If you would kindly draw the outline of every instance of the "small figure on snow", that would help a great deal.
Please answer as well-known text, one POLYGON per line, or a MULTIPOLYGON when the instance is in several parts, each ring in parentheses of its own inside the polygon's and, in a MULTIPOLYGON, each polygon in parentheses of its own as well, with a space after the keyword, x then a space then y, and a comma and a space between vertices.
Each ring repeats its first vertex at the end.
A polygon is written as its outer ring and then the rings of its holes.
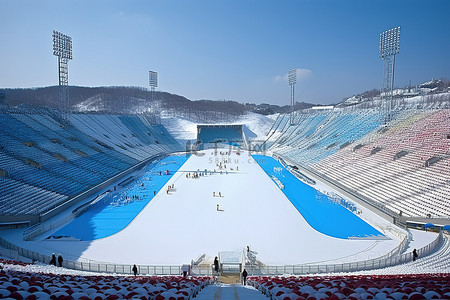
POLYGON ((217 272, 218 274, 219 270, 219 266, 218 257, 216 256, 214 260, 214 268, 215 272, 217 272))
POLYGON ((243 283, 245 285, 246 285, 246 281, 248 273, 247 272, 245 268, 242 273, 243 283))
POLYGON ((190 267, 189 265, 182 265, 182 273, 183 277, 186 277, 188 274, 190 267))
POLYGON ((52 265, 56 266, 56 257, 54 253, 52 253, 52 256, 50 261, 49 264, 52 265))
POLYGON ((417 251, 415 248, 412 253, 413 253, 413 261, 415 261, 417 259, 418 255, 417 251))
POLYGON ((61 255, 61 254, 58 254, 57 260, 60 268, 61 266, 62 268, 63 258, 61 255))

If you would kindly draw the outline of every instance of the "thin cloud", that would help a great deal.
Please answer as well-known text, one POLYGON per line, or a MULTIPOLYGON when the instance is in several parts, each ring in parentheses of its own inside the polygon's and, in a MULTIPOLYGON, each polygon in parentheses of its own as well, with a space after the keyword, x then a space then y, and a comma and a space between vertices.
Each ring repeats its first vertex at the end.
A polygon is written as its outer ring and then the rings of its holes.
POLYGON ((297 71, 297 80, 303 80, 309 78, 312 74, 312 70, 305 68, 298 68, 297 71))
MULTIPOLYGON (((297 77, 297 81, 300 81, 306 79, 310 77, 312 73, 312 70, 305 68, 297 68, 296 71, 297 77)), ((288 81, 288 73, 287 73, 283 75, 277 75, 272 79, 276 82, 283 81, 288 81)))
POLYGON ((274 81, 279 82, 277 81, 287 80, 287 75, 285 76, 280 75, 276 75, 273 79, 274 81))

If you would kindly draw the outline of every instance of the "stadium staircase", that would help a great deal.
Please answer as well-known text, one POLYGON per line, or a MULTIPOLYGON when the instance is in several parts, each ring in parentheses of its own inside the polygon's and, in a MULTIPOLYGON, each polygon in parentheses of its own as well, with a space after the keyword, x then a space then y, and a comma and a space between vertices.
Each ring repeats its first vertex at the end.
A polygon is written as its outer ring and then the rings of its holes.
POLYGON ((267 297, 254 288, 249 286, 235 285, 213 284, 215 285, 209 285, 199 292, 195 299, 198 300, 205 300, 228 299, 232 299, 239 300, 237 299, 248 300, 267 300, 267 297))
POLYGON ((228 274, 221 274, 219 277, 219 281, 224 284, 237 284, 241 282, 240 274, 238 273, 230 273, 228 274))

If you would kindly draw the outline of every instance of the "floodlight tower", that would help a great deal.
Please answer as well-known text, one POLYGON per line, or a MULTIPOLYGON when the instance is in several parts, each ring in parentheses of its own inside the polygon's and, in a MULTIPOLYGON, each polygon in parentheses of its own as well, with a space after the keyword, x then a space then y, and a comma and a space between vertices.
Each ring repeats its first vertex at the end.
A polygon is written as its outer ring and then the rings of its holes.
POLYGON ((154 71, 149 71, 149 85, 151 88, 152 104, 153 102, 153 97, 155 89, 158 85, 158 73, 154 71))
POLYGON ((157 104, 155 104, 154 99, 154 93, 155 89, 158 85, 158 73, 154 71, 149 71, 149 85, 151 88, 151 101, 150 105, 146 104, 146 111, 148 111, 148 107, 150 107, 150 115, 153 123, 157 123, 157 115, 156 113, 158 110, 157 104))
POLYGON ((297 75, 297 70, 295 69, 291 70, 290 70, 288 74, 288 81, 291 88, 291 110, 290 121, 290 125, 293 125, 294 121, 294 89, 296 81, 297 75))
POLYGON ((391 116, 390 115, 392 108, 393 97, 394 75, 395 59, 395 55, 399 53, 400 33, 400 27, 396 27, 381 33, 380 36, 380 58, 383 59, 383 77, 382 88, 381 93, 383 102, 384 102, 387 115, 387 121, 389 121, 391 116))
POLYGON ((69 36, 57 31, 53 30, 52 38, 53 40, 53 55, 58 57, 59 86, 59 98, 58 96, 59 107, 64 126, 66 126, 68 121, 69 113, 69 104, 68 81, 68 61, 72 59, 72 38, 69 36))

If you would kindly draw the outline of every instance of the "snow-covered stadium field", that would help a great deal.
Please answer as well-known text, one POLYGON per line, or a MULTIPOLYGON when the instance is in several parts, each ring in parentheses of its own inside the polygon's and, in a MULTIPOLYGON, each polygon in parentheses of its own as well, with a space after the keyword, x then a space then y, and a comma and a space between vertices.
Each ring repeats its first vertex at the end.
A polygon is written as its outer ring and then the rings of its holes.
MULTIPOLYGON (((267 265, 287 265, 318 262, 337 263, 375 258, 387 253, 399 245, 400 240, 385 229, 391 226, 387 221, 363 209, 363 215, 378 230, 386 235, 391 239, 373 240, 352 240, 333 238, 319 232, 310 226, 277 186, 246 151, 232 151, 230 156, 224 155, 229 149, 203 151, 191 156, 169 180, 168 185, 174 185, 174 189, 167 194, 165 186, 157 194, 125 229, 108 237, 91 241, 49 240, 44 239, 61 228, 49 232, 34 241, 26 242, 13 230, 7 239, 25 248, 46 254, 61 253, 66 259, 79 260, 92 260, 120 264, 173 265, 188 264, 202 254, 206 254, 206 261, 211 261, 220 251, 241 251, 248 246, 259 253, 257 259, 267 265), (193 180, 192 175, 195 170, 217 171, 193 180), (227 158, 227 169, 220 169, 216 164, 227 158), (192 177, 185 177, 188 172, 192 177)), ((430 242, 435 236, 427 236, 422 242, 430 242)), ((339 219, 330 220, 339 226, 339 219)))

